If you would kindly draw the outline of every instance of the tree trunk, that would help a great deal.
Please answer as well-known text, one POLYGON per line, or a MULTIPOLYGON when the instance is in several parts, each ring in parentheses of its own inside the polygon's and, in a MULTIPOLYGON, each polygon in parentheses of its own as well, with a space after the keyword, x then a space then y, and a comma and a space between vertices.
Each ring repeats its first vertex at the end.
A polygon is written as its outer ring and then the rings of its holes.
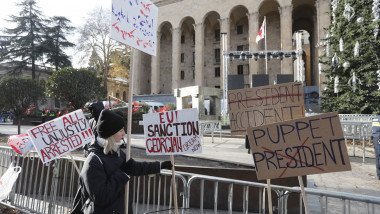
POLYGON ((20 114, 17 118, 18 130, 18 135, 20 135, 21 131, 21 116, 20 114))

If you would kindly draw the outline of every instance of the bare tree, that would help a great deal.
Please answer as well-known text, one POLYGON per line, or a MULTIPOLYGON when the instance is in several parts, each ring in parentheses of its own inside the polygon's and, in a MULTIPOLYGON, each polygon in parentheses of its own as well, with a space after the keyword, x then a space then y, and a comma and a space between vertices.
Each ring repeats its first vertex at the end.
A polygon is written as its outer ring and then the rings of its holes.
POLYGON ((104 86, 107 90, 107 77, 109 72, 112 52, 119 46, 118 42, 110 38, 110 11, 100 8, 96 8, 86 17, 84 26, 78 28, 79 34, 80 32, 80 37, 77 43, 78 44, 77 49, 85 54, 81 58, 89 58, 93 53, 94 50, 100 58, 100 66, 99 71, 101 71, 103 75, 104 86))

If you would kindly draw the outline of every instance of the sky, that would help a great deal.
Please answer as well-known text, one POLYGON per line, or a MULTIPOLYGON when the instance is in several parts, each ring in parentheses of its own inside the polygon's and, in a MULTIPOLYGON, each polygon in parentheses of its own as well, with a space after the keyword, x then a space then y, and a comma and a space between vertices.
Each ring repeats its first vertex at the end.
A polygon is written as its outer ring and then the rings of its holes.
MULTIPOLYGON (((89 12, 98 7, 102 7, 104 9, 111 9, 111 0, 36 0, 38 6, 43 14, 48 17, 57 16, 64 16, 72 22, 71 25, 74 27, 82 26, 85 22, 84 19, 89 12)), ((19 15, 20 8, 15 4, 23 1, 21 0, 0 0, 0 31, 7 27, 10 28, 15 27, 11 24, 3 19, 9 19, 9 15, 19 15)), ((74 34, 68 37, 69 41, 75 43, 78 36, 74 34)), ((73 66, 76 67, 80 66, 78 59, 72 57, 73 66)), ((71 56, 75 55, 73 49, 67 49, 66 53, 71 56)), ((0 35, 4 35, 1 31, 0 35)))

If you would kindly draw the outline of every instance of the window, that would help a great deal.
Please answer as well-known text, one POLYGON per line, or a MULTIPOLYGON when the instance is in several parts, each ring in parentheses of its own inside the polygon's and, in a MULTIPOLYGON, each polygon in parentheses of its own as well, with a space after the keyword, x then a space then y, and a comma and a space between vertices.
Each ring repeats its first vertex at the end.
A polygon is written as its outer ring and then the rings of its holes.
POLYGON ((215 56, 215 62, 218 62, 216 63, 220 62, 220 49, 218 48, 214 50, 215 56))
POLYGON ((237 51, 243 51, 244 49, 244 45, 238 45, 237 47, 237 51))
POLYGON ((220 77, 220 67, 215 67, 215 77, 220 77))
POLYGON ((220 29, 216 29, 214 32, 215 40, 216 41, 220 41, 220 29))
POLYGON ((184 63, 185 59, 184 53, 181 53, 181 63, 184 63))
POLYGON ((126 101, 127 101, 127 95, 126 91, 123 91, 123 100, 126 101))
POLYGON ((195 65, 195 52, 193 52, 193 60, 192 64, 195 65))
POLYGON ((181 70, 181 80, 184 80, 185 78, 185 74, 183 70, 181 70))
POLYGON ((195 70, 193 70, 193 79, 195 79, 195 70))
POLYGON ((192 45, 195 45, 195 34, 192 34, 192 45))
POLYGON ((220 86, 215 86, 215 88, 220 88, 220 86))
POLYGON ((184 44, 185 42, 185 36, 183 35, 181 35, 181 43, 184 44))
POLYGON ((244 73, 243 72, 244 68, 243 70, 243 65, 238 65, 237 68, 237 74, 239 75, 243 75, 244 73))
POLYGON ((237 34, 243 34, 243 25, 238 25, 237 28, 237 34))

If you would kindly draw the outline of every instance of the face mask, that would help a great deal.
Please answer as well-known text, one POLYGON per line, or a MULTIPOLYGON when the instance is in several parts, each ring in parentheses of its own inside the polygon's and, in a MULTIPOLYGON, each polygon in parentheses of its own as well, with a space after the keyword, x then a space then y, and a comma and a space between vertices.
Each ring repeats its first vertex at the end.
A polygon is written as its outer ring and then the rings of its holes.
POLYGON ((124 142, 117 142, 119 143, 114 143, 112 147, 112 150, 116 152, 118 151, 120 147, 123 143, 124 142))

